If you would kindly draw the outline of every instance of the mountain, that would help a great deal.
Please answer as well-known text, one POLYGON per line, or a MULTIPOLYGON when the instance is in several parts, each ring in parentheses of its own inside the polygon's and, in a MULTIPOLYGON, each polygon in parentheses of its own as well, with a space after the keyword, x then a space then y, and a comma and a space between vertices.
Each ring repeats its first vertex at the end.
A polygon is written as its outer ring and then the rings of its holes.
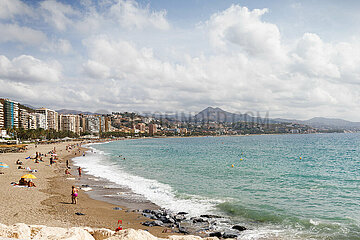
POLYGON ((88 112, 84 112, 77 110, 61 109, 60 110, 56 110, 56 112, 58 112, 60 114, 82 114, 86 115, 99 114, 97 113, 88 112))
POLYGON ((29 104, 21 104, 26 107, 34 110, 38 108, 36 107, 35 107, 29 104))
POLYGON ((329 118, 317 117, 307 120, 286 119, 278 118, 273 119, 257 117, 250 116, 249 114, 237 114, 228 112, 218 108, 209 107, 197 113, 194 117, 196 121, 224 122, 230 123, 231 122, 240 122, 238 121, 247 122, 270 123, 295 123, 300 124, 307 125, 311 127, 320 129, 345 130, 360 130, 360 122, 353 122, 340 119, 329 118))
POLYGON ((229 123, 234 122, 248 122, 269 123, 275 123, 277 122, 273 120, 268 118, 264 118, 251 116, 248 114, 241 114, 231 113, 223 110, 219 108, 208 107, 200 112, 194 116, 195 121, 200 121, 221 122, 225 122, 229 123))
POLYGON ((351 130, 359 130, 360 128, 360 122, 353 122, 341 119, 330 118, 316 117, 305 121, 304 122, 303 120, 304 124, 317 128, 335 128, 351 130))

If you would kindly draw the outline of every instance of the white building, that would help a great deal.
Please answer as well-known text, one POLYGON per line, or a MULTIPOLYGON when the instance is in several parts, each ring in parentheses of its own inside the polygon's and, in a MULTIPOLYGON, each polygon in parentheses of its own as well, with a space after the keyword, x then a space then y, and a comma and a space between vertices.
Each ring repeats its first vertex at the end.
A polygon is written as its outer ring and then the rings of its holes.
POLYGON ((87 115, 85 119, 86 125, 86 131, 90 132, 91 133, 99 133, 100 131, 100 118, 98 116, 90 115, 88 117, 87 115))
POLYGON ((47 128, 47 119, 45 114, 37 113, 35 113, 36 119, 36 127, 37 129, 41 128, 46 130, 47 128))
POLYGON ((53 129, 57 131, 59 130, 58 123, 58 113, 56 111, 49 109, 45 108, 41 108, 36 110, 37 113, 40 113, 45 115, 47 123, 46 124, 46 128, 44 129, 53 129))
POLYGON ((28 129, 37 129, 37 120, 36 113, 29 113, 28 124, 28 129))

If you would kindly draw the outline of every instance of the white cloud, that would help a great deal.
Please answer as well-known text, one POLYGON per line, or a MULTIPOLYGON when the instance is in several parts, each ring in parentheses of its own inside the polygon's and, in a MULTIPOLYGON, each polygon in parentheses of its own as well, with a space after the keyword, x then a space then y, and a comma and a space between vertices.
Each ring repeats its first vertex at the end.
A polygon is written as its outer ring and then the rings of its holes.
POLYGON ((97 79, 104 79, 110 76, 110 68, 98 62, 90 60, 89 59, 87 63, 83 65, 83 68, 86 74, 92 78, 97 79))
POLYGON ((20 15, 25 16, 25 15, 29 16, 33 16, 35 15, 32 9, 27 5, 21 1, 19 0, 0 0, 0 19, 9 19, 13 18, 18 15, 20 15))
POLYGON ((16 24, 4 24, 0 23, 0 43, 3 42, 19 42, 31 45, 40 45, 44 44, 47 40, 46 36, 43 32, 29 28, 30 27, 23 27, 19 26, 16 24))
POLYGON ((110 14, 113 18, 117 19, 118 23, 122 26, 129 29, 135 28, 140 29, 151 27, 163 30, 169 29, 169 24, 166 18, 166 14, 168 13, 164 10, 160 11, 151 11, 149 7, 150 6, 142 7, 134 0, 117 0, 110 8, 110 14))
POLYGON ((68 5, 58 2, 55 0, 47 0, 40 3, 41 8, 43 11, 43 13, 45 21, 57 28, 58 30, 62 31, 66 30, 67 26, 73 24, 73 20, 70 18, 78 15, 78 12, 73 9, 70 5, 68 5))
POLYGON ((237 5, 232 5, 231 7, 220 13, 213 14, 207 23, 209 30, 210 40, 214 47, 225 49, 230 43, 234 44, 250 56, 255 55, 270 55, 273 57, 279 54, 281 56, 283 55, 282 50, 280 32, 276 25, 262 21, 261 17, 269 10, 265 9, 257 9, 250 11, 248 8, 237 5))
POLYGON ((22 55, 13 59, 14 60, 10 60, 5 56, 0 54, 0 79, 10 81, 27 83, 38 82, 59 82, 61 75, 61 66, 56 62, 46 63, 42 61, 31 56, 26 55, 22 55))
POLYGON ((40 47, 46 57, 57 53, 59 63, 44 61, 45 57, 34 57, 25 55, 9 60, 3 52, 0 58, 0 93, 4 92, 4 87, 20 95, 28 89, 35 89, 43 98, 24 96, 31 104, 36 101, 63 107, 71 106, 95 111, 99 105, 110 110, 174 110, 197 111, 209 105, 219 106, 231 111, 270 111, 270 116, 306 118, 316 116, 336 116, 345 112, 349 118, 359 117, 360 83, 360 45, 358 41, 337 43, 331 43, 313 33, 306 33, 291 44, 282 40, 282 35, 277 25, 263 20, 266 9, 250 9, 236 5, 212 15, 206 22, 201 30, 192 28, 178 30, 170 28, 165 11, 152 11, 149 5, 144 7, 133 0, 116 0, 103 1, 97 5, 95 1, 83 0, 82 3, 85 8, 78 12, 68 5, 53 1, 41 2, 39 11, 46 17, 45 25, 56 26, 49 34, 50 42, 42 32, 18 25, 0 24, 0 32, 4 37, 0 38, 0 42, 20 42, 33 45, 45 41, 49 42, 40 47), (153 40, 170 36, 166 48, 153 40), (209 40, 210 46, 203 41, 206 36, 209 40), (62 76, 62 65, 67 72, 62 76), (168 31, 153 31, 157 29, 168 31))

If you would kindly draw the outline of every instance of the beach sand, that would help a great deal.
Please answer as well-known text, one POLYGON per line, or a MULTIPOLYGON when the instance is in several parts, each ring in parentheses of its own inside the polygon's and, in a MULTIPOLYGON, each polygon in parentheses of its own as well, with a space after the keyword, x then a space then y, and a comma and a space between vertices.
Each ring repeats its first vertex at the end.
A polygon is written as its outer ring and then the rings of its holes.
MULTIPOLYGON (((150 219, 143 217, 140 213, 131 211, 125 207, 90 198, 83 190, 79 190, 78 204, 71 204, 71 185, 79 186, 80 179, 74 166, 71 170, 72 175, 65 175, 65 163, 67 159, 71 164, 71 159, 80 155, 77 149, 70 152, 66 151, 66 146, 70 143, 55 143, 57 144, 39 145, 35 148, 34 144, 28 145, 28 151, 21 153, 6 153, 0 154, 0 161, 9 165, 9 168, 1 168, 0 170, 5 174, 0 174, 0 213, 0 223, 8 225, 19 223, 25 223, 29 225, 41 225, 61 227, 73 227, 78 226, 98 228, 107 228, 113 230, 117 227, 118 220, 122 220, 124 229, 128 228, 148 230, 153 235, 163 238, 174 233, 162 233, 165 227, 146 227, 140 223, 150 219), (23 163, 22 167, 29 167, 38 171, 34 175, 38 178, 33 180, 37 187, 33 188, 12 186, 10 182, 18 182, 21 176, 30 172, 23 169, 16 169, 19 167, 15 163, 19 158, 23 163), (35 155, 35 152, 47 153, 55 148, 59 157, 59 161, 51 167, 49 163, 49 155, 43 158, 44 162, 36 163, 31 159, 25 159, 26 157, 35 155), (122 210, 114 210, 115 207, 120 207, 122 210), (77 215, 74 213, 82 213, 85 215, 77 215)), ((81 182, 87 181, 83 175, 81 182)))

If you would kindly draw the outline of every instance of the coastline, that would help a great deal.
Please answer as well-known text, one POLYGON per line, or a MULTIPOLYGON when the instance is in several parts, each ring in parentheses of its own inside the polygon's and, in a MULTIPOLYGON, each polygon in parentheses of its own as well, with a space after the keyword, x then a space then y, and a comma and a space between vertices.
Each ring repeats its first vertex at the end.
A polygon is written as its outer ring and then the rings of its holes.
POLYGON ((10 168, 2 170, 3 174, 0 175, 0 183, 3 187, 0 190, 0 201, 8 204, 1 204, 0 210, 3 214, 0 217, 0 224, 10 225, 18 223, 24 223, 30 225, 43 225, 55 227, 84 227, 105 228, 113 230, 118 226, 118 220, 122 220, 122 225, 124 229, 130 228, 135 229, 143 229, 149 232, 154 236, 164 238, 170 235, 177 235, 169 229, 163 233, 164 227, 148 227, 141 224, 143 222, 149 220, 140 213, 119 205, 93 199, 83 190, 80 189, 79 194, 78 205, 71 204, 70 194, 72 185, 81 186, 81 181, 87 178, 85 174, 80 180, 73 168, 70 170, 73 175, 67 176, 64 174, 66 159, 70 162, 72 158, 79 156, 74 153, 78 151, 77 149, 66 152, 65 147, 70 143, 54 143, 56 144, 40 145, 36 148, 34 144, 30 144, 25 152, 17 153, 6 153, 0 154, 0 161, 8 164, 10 168), (19 187, 10 185, 11 182, 17 182, 23 174, 29 173, 23 169, 17 169, 18 165, 14 164, 18 158, 23 162, 23 166, 38 170, 33 174, 38 177, 32 181, 36 184, 37 188, 19 187), (36 152, 47 153, 55 147, 59 157, 59 161, 52 166, 49 166, 49 155, 43 158, 44 162, 36 163, 30 159, 24 159, 32 155, 36 152), (81 213, 85 215, 77 215, 74 213, 81 213), (117 207, 122 210, 113 210, 117 207))

